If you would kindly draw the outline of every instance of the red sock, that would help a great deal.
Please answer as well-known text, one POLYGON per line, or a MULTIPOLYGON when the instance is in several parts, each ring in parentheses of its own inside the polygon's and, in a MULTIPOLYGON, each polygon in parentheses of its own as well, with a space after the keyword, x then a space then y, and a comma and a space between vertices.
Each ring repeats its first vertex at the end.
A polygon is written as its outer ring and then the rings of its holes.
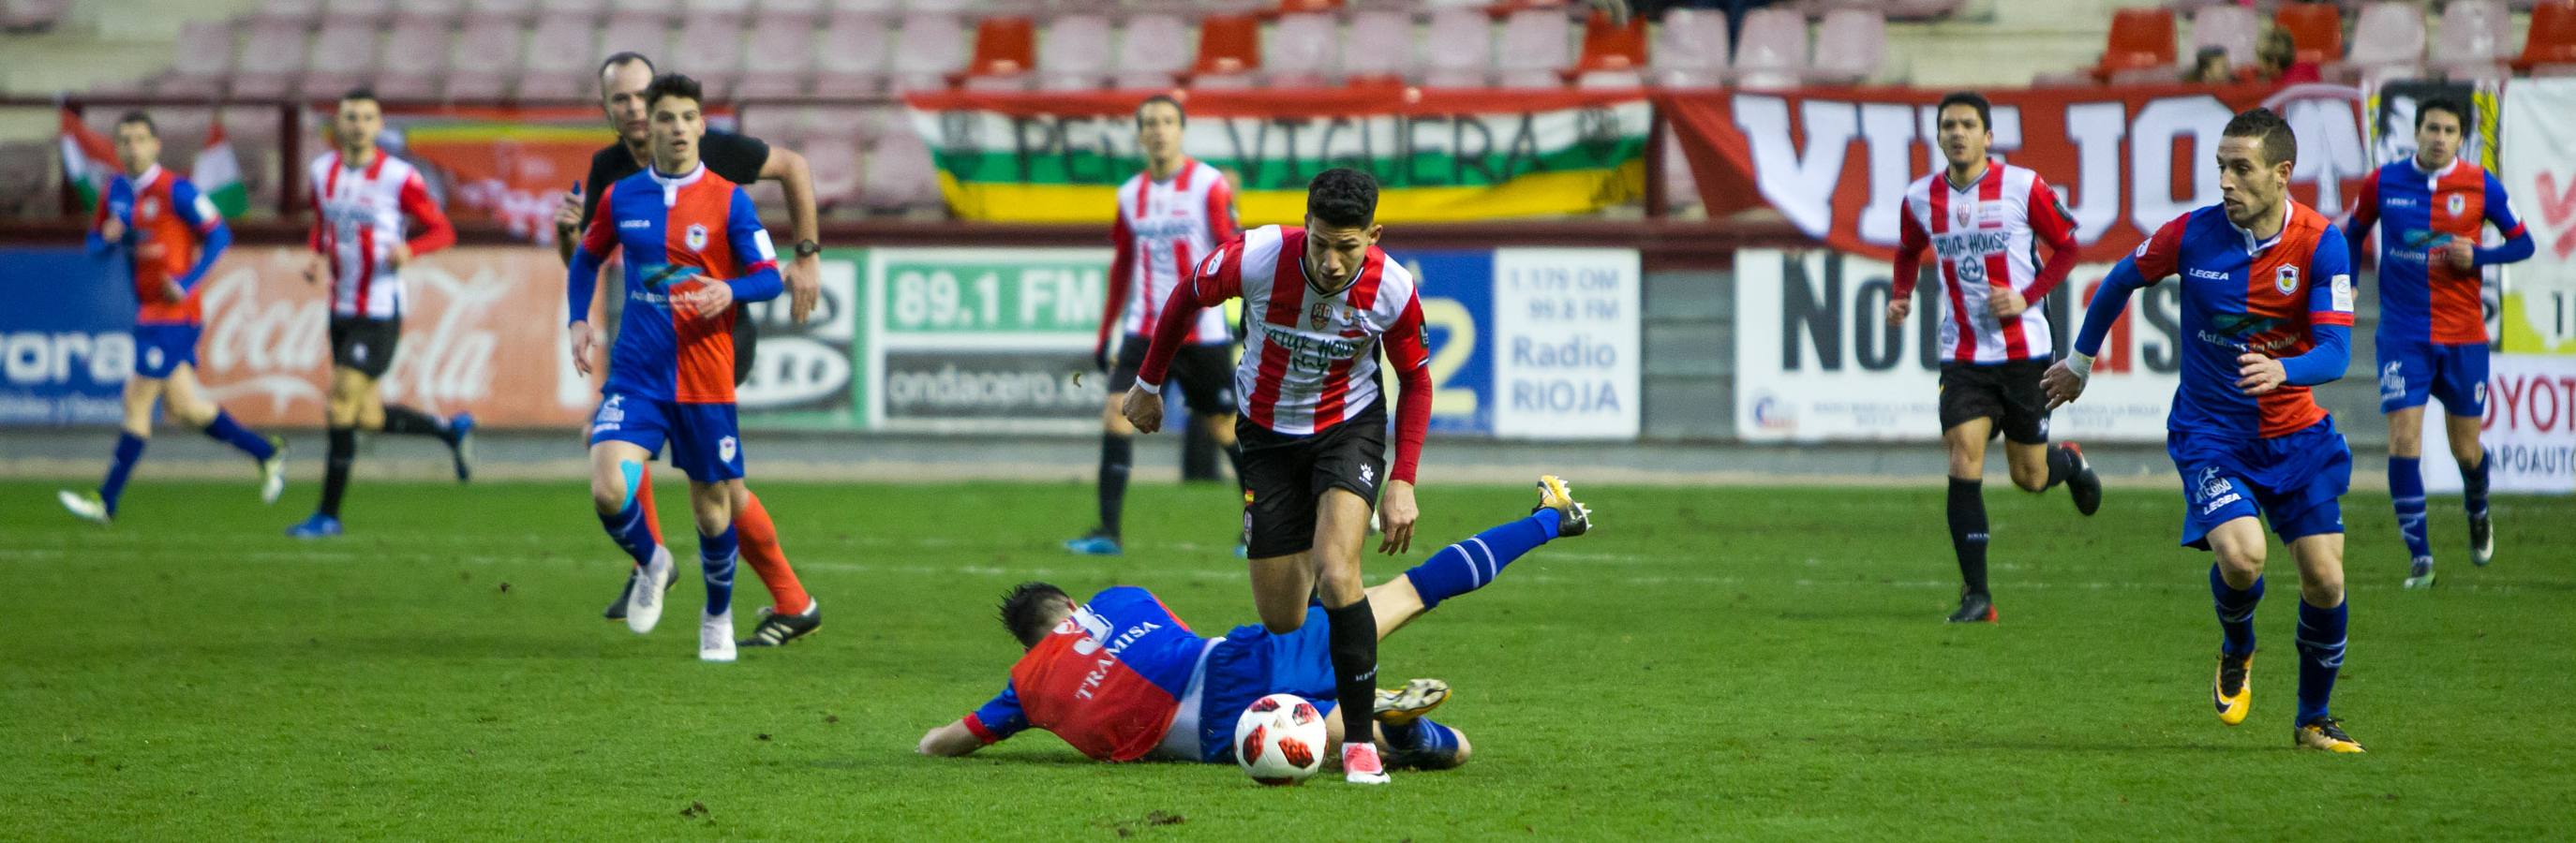
POLYGON ((646 522, 656 545, 665 544, 655 508, 649 469, 639 470, 635 494, 636 500, 641 509, 641 515, 646 522))
POLYGON ((773 596, 774 612, 791 615, 802 613, 810 607, 811 599, 802 587, 779 544, 774 523, 757 496, 746 491, 747 505, 734 520, 742 559, 750 565, 773 596))

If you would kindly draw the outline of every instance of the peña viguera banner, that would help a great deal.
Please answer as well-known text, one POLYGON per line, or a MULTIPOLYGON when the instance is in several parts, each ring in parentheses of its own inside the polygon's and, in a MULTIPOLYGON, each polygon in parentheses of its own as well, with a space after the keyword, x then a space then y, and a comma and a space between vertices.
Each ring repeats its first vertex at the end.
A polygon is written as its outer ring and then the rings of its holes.
MULTIPOLYGON (((1641 197, 1651 106, 1637 91, 1317 91, 1199 92, 1189 94, 1183 144, 1186 155, 1223 170, 1232 179, 1243 224, 1296 223, 1302 216, 1305 184, 1318 172, 1341 165, 1367 170, 1382 184, 1378 218, 1384 222, 1458 221, 1585 213, 1641 197)), ((1142 168, 1131 115, 1147 93, 1042 93, 931 92, 906 95, 913 127, 930 147, 945 199, 960 219, 1000 222, 1100 222, 1106 232, 1118 186, 1142 168)))

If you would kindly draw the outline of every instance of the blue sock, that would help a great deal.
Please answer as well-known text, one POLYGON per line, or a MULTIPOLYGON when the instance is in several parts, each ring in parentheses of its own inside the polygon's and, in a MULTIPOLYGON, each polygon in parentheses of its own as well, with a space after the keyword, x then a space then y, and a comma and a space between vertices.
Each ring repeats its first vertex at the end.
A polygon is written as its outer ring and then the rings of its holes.
POLYGON ((641 507, 630 494, 621 510, 617 513, 600 515, 600 521, 608 534, 620 548, 626 551, 639 566, 649 563, 656 549, 656 544, 649 524, 645 519, 641 507))
POLYGON ((120 436, 114 452, 114 462, 100 487, 99 492, 110 515, 115 514, 122 491, 136 463, 144 451, 147 440, 126 431, 120 431, 120 436))
POLYGON ((2476 465, 2463 465, 2462 470, 2464 493, 2464 507, 2471 518, 2485 517, 2488 510, 2489 473, 2490 455, 2482 451, 2476 465))
POLYGON ((247 454, 256 460, 265 461, 274 455, 274 449, 268 441, 241 426, 229 413, 218 409, 218 415, 203 430, 210 437, 229 444, 247 454))
POLYGON ((1456 731, 1427 718, 1418 718, 1407 724, 1380 724, 1393 754, 1389 761, 1411 767, 1425 769, 1444 769, 1456 765, 1455 758, 1461 744, 1456 731))
POLYGON ((1560 514, 1554 509, 1542 509, 1530 516, 1490 528, 1465 541, 1442 548, 1423 563, 1407 571, 1405 575, 1415 587, 1426 609, 1437 607, 1442 601, 1476 589, 1492 582, 1505 566, 1558 535, 1560 514))
POLYGON ((735 528, 729 524, 724 530, 715 535, 700 534, 702 571, 707 591, 706 615, 711 617, 728 612, 738 556, 738 537, 735 528))
POLYGON ((2294 725, 2302 725, 2328 715, 2328 705, 2336 678, 2345 656, 2347 640, 2348 602, 2329 608, 2318 608, 2300 600, 2297 646, 2300 657, 2297 718, 2294 725))
POLYGON ((2241 656, 2254 652, 2256 640, 2253 617, 2264 592, 2264 581, 2259 575, 2249 588, 2237 590, 2226 583, 2217 564, 2213 563, 2210 569, 2209 580, 2215 608, 2223 630, 2222 649, 2228 654, 2241 656))
POLYGON ((2389 482, 2399 528, 2413 560, 2431 556, 2426 523, 2427 506, 2419 458, 2407 458, 2391 456, 2389 460, 2389 482))

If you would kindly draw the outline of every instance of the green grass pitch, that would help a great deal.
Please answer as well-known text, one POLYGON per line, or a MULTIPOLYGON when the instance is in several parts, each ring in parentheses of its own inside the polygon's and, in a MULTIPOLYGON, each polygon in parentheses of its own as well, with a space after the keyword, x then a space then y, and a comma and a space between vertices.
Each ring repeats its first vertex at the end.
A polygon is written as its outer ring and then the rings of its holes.
MULTIPOLYGON (((642 638, 597 617, 624 574, 577 484, 408 485, 361 481, 350 493, 347 538, 307 544, 281 537, 312 492, 301 485, 277 508, 258 507, 249 485, 153 482, 148 469, 112 530, 74 523, 51 504, 52 483, 0 483, 0 557, 10 618, 0 642, 0 771, 9 838, 995 839, 1006 835, 1221 839, 2566 839, 2576 827, 2576 766, 2560 742, 2576 736, 2576 534, 2566 500, 2499 497, 2499 562, 2472 569, 2457 506, 2435 501, 2442 587, 2411 593, 2386 497, 2347 499, 2353 644, 2334 709, 2372 753, 2345 758, 2291 750, 2295 573, 2276 545, 2248 724, 2220 726, 2207 699, 2216 640, 2201 554, 2175 547, 2179 494, 2115 488, 2098 517, 2082 520, 2063 499, 1989 490, 2000 626, 1942 624, 1956 588, 1938 489, 1600 488, 1576 485, 1600 513, 1596 534, 1550 545, 1386 642, 1386 677, 1441 676, 1459 690, 1439 717, 1470 734, 1478 753, 1466 767, 1363 790, 1323 778, 1297 789, 1260 789, 1228 766, 1091 763, 1039 732, 958 761, 914 756, 915 739, 997 691, 1017 650, 992 617, 992 600, 1016 581, 1045 577, 1079 593, 1121 582, 1152 587, 1203 634, 1253 619, 1241 563, 1228 555, 1236 514, 1221 489, 1146 485, 1134 490, 1125 558, 1069 558, 1056 545, 1089 524, 1090 490, 1079 485, 760 485, 790 553, 827 615, 818 637, 724 667, 694 659, 695 555, 676 483, 659 494, 683 574, 662 630, 642 638)), ((1527 510, 1526 489, 1433 487, 1423 491, 1422 540, 1409 558, 1368 557, 1370 581, 1393 577, 1434 548, 1527 510)), ((746 567, 735 600, 741 629, 767 598, 746 567)))

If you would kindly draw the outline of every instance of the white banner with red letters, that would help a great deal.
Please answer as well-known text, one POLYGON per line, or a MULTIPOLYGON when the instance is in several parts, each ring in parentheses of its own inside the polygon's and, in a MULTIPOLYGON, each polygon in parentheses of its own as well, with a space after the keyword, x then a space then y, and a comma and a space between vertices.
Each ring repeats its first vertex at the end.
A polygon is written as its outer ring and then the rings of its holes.
MULTIPOLYGON (((2481 439, 2491 461, 2490 484, 2491 491, 2576 494, 2576 355, 2559 355, 2503 353, 2492 355, 2481 439)), ((2437 403, 2428 405, 2423 443, 2423 472, 2427 492, 2461 492, 2461 478, 2452 461, 2444 416, 2437 403)))
POLYGON ((2507 267, 2500 319, 2500 347, 2507 352, 2576 355, 2576 78, 2511 79, 2503 100, 2501 170, 2498 175, 2535 244, 2536 252, 2530 260, 2507 267))

